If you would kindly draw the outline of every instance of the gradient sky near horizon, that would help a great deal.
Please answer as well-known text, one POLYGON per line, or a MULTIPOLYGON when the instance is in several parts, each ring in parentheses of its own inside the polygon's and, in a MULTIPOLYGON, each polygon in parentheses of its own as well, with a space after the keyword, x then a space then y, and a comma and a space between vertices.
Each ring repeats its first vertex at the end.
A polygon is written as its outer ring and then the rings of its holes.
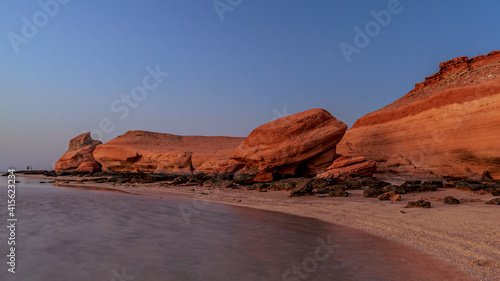
POLYGON ((373 29, 370 42, 351 55, 349 63, 340 48, 342 41, 355 47, 355 26, 362 30, 374 20, 371 11, 379 12, 397 4, 396 0, 335 1, 277 0, 178 0, 136 1, 116 0, 60 1, 69 3, 48 6, 52 11, 50 16, 39 3, 55 3, 54 0, 29 1, 3 0, 0 4, 0 96, 0 169, 15 168, 53 169, 53 163, 66 151, 69 140, 85 131, 100 130, 104 142, 130 130, 143 130, 186 135, 213 135, 246 136, 256 127, 278 117, 314 108, 323 108, 350 126, 359 118, 400 98, 426 77, 436 72, 440 62, 460 56, 475 56, 499 49, 500 1, 471 1, 399 0, 398 11, 380 31, 373 29), (148 67, 170 73, 134 107, 121 101, 122 95, 129 95, 134 87, 142 85, 148 67), (100 125, 103 119, 107 120, 107 132, 101 132, 100 125), (217 12, 214 2, 222 9, 229 6, 230 10, 217 12), (24 26, 37 22, 37 31, 24 26), (128 107, 129 113, 115 110, 121 106, 128 107))

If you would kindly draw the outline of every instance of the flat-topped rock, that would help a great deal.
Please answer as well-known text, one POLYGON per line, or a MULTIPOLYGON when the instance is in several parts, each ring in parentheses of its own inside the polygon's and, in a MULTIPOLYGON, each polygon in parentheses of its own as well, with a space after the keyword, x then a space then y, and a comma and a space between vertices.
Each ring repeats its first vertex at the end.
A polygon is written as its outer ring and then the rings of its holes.
POLYGON ((102 166, 102 170, 125 171, 131 172, 188 173, 196 171, 210 173, 217 169, 221 163, 228 160, 235 148, 243 142, 244 138, 236 137, 212 136, 184 136, 162 133, 143 131, 130 131, 122 135, 117 137, 104 144, 98 146, 94 152, 94 157, 102 166))

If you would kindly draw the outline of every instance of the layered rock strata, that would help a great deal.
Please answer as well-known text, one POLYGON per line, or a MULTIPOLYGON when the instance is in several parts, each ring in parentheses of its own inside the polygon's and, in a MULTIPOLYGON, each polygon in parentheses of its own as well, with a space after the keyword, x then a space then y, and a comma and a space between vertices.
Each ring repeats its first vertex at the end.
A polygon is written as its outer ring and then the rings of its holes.
POLYGON ((337 152, 344 155, 361 156, 377 161, 378 172, 392 173, 400 175, 419 176, 429 175, 438 176, 468 176, 486 171, 495 179, 500 179, 500 51, 494 51, 489 54, 472 58, 462 57, 441 63, 439 72, 426 78, 424 82, 416 84, 414 89, 400 99, 381 109, 366 115, 357 121, 337 147, 337 152))

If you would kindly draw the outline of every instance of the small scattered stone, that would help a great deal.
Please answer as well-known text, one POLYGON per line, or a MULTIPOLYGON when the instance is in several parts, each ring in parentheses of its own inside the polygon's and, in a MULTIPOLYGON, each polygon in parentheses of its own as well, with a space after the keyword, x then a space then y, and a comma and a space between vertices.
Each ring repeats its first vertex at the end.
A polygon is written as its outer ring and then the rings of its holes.
POLYGON ((416 208, 414 207, 423 208, 431 208, 431 203, 427 201, 421 199, 417 201, 411 201, 407 204, 406 208, 416 208))
POLYGON ((215 181, 213 179, 209 179, 205 181, 202 184, 202 186, 207 187, 213 187, 215 183, 215 181))
POLYGON ((446 196, 444 199, 444 204, 460 204, 460 201, 457 199, 451 196, 446 196))
POLYGON ((369 187, 363 191, 363 196, 365 197, 369 197, 373 198, 377 197, 383 193, 382 189, 377 188, 373 187, 369 187))
POLYGON ((396 190, 396 186, 392 185, 388 185, 384 187, 383 186, 382 191, 385 193, 390 192, 394 192, 396 190))
POLYGON ((220 181, 219 181, 215 183, 215 187, 219 187, 224 188, 232 187, 234 186, 234 182, 232 181, 226 180, 222 180, 220 181))
POLYGON ((342 189, 336 189, 332 191, 328 194, 328 197, 348 197, 348 192, 347 192, 342 189))
POLYGON ((401 186, 395 186, 395 190, 394 188, 395 193, 400 194, 406 194, 407 192, 405 187, 401 186))

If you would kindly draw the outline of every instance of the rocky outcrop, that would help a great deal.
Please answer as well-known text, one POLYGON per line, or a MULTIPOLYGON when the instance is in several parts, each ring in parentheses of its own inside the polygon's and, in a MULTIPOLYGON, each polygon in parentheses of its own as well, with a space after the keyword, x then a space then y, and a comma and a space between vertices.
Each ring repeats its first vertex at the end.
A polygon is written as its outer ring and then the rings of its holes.
POLYGON ((101 141, 95 140, 92 139, 90 133, 84 133, 70 140, 69 144, 68 149, 63 155, 55 164, 55 171, 82 171, 91 172, 100 171, 101 169, 99 165, 96 161, 93 156, 93 152, 97 146, 101 144, 101 141))
POLYGON ((336 159, 333 162, 327 169, 328 170, 315 176, 318 178, 331 178, 335 179, 339 178, 358 177, 371 177, 376 170, 376 165, 375 161, 371 160, 367 161, 365 157, 361 156, 341 156, 336 159))
POLYGON ((210 173, 219 168, 220 165, 229 159, 235 148, 243 142, 244 138, 230 137, 184 136, 143 131, 130 131, 122 135, 117 137, 97 147, 94 152, 94 157, 102 166, 102 170, 109 170, 127 172, 184 173, 201 172, 210 173))
POLYGON ((360 118, 346 134, 343 140, 337 146, 337 153, 344 155, 365 157, 369 160, 377 161, 377 172, 410 176, 455 176, 464 177, 476 174, 480 175, 487 170, 493 179, 500 179, 500 148, 498 141, 500 134, 500 65, 500 51, 494 51, 487 55, 472 58, 462 57, 441 63, 439 72, 426 78, 424 82, 416 84, 415 89, 388 106, 360 118))
POLYGON ((237 176, 257 177, 257 181, 272 181, 272 175, 308 175, 317 173, 331 164, 335 156, 335 147, 342 138, 347 128, 345 124, 335 118, 324 109, 313 109, 281 118, 256 128, 235 151, 231 158, 244 165, 243 169, 237 172, 237 176))

